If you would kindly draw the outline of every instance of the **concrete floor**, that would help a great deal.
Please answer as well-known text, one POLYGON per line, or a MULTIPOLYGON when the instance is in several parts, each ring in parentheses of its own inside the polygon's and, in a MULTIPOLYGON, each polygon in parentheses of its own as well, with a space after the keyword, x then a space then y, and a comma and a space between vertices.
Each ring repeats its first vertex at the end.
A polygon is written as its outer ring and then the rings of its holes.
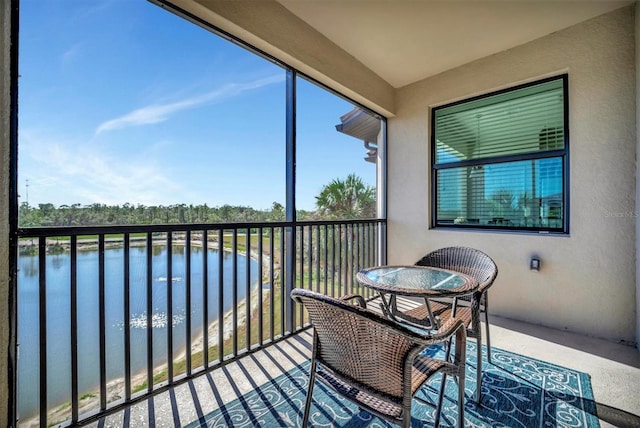
MULTIPOLYGON (((634 348, 605 341, 493 316, 491 320, 491 340, 493 346, 585 372, 590 374, 602 427, 640 427, 640 352, 634 348)), ((110 416, 88 426, 101 427, 142 427, 146 426, 167 427, 183 426, 203 418, 208 413, 287 371, 309 358, 312 335, 308 330, 293 337, 194 379, 169 391, 135 405, 125 411, 110 416)))

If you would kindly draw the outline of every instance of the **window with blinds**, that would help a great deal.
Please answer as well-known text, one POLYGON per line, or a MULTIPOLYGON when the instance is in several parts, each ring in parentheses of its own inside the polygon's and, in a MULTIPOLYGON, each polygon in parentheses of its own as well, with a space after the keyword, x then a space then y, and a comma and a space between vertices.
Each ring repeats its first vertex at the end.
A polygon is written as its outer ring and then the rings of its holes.
POLYGON ((481 96, 432 109, 432 223, 434 227, 485 228, 543 232, 568 233, 568 109, 567 74, 502 91, 481 96))

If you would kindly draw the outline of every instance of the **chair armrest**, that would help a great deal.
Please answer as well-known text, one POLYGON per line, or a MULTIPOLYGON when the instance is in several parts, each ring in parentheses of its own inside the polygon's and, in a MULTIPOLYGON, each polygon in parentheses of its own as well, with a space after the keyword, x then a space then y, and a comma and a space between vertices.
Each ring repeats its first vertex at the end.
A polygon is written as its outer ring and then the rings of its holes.
POLYGON ((355 299, 356 300, 356 304, 360 306, 361 307, 366 309, 366 302, 362 295, 355 294, 351 294, 340 297, 340 300, 347 301, 355 299))
POLYGON ((454 334, 457 330, 461 328, 466 332, 466 328, 463 320, 459 317, 449 317, 444 324, 442 324, 438 330, 429 335, 433 339, 441 341, 445 340, 454 334))

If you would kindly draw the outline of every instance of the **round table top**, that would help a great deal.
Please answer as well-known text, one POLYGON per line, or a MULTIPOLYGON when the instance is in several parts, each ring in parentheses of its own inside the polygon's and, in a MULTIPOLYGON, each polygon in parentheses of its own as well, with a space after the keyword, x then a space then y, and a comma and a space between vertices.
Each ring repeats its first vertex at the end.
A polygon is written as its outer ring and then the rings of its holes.
POLYGON ((384 293, 392 293, 402 295, 425 296, 455 296, 469 294, 475 291, 478 286, 478 282, 470 276, 449 270, 432 267, 416 266, 378 266, 362 269, 357 275, 358 282, 365 286, 384 293))

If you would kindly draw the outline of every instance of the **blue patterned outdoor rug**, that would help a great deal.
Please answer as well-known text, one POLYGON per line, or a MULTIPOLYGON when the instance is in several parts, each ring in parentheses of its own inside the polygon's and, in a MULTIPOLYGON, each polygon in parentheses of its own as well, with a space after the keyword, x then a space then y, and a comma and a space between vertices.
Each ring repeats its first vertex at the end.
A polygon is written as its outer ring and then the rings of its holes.
MULTIPOLYGON (((477 406, 472 398, 476 385, 476 342, 468 342, 467 353, 465 427, 600 427, 589 376, 590 375, 492 347, 492 364, 486 363, 486 349, 483 349, 484 363, 481 406, 477 406)), ((188 427, 301 427, 309 374, 309 362, 305 362, 286 373, 193 423, 188 427)), ((355 405, 332 392, 316 380, 309 426, 315 427, 391 427, 395 426, 360 409, 355 405)), ((444 427, 455 426, 457 407, 455 400, 457 387, 449 377, 440 425, 444 427)), ((414 399, 412 405, 412 427, 433 427, 435 409, 414 399)), ((441 376, 437 375, 415 395, 433 403, 437 397, 441 376)), ((441 348, 429 348, 426 352, 432 355, 443 353, 441 348)))

